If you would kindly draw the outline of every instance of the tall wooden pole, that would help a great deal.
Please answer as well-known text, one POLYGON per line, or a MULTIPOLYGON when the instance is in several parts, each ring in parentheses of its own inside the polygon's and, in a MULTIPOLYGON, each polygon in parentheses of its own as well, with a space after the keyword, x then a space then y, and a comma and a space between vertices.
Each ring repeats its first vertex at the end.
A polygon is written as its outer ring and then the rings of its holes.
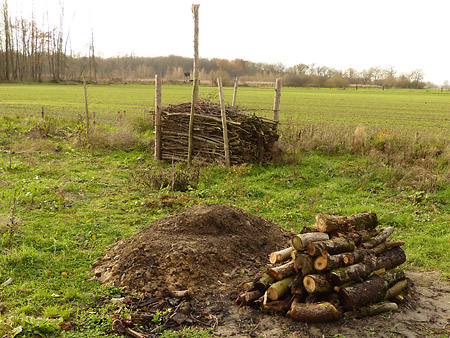
POLYGON ((232 103, 232 104, 233 109, 236 105, 236 101, 238 86, 239 77, 236 77, 235 80, 234 87, 234 91, 232 103))
POLYGON ((276 80, 275 91, 274 105, 273 114, 273 120, 275 121, 279 121, 279 110, 281 91, 281 86, 282 80, 281 78, 277 78, 276 80))
POLYGON ((226 117, 226 111, 224 101, 224 96, 223 91, 222 80, 223 79, 219 78, 217 79, 219 90, 220 103, 221 111, 222 124, 223 132, 224 149, 225 155, 225 164, 226 168, 230 168, 230 154, 228 136, 226 117))
POLYGON ((193 79, 193 86, 191 108, 189 126, 188 151, 188 165, 190 166, 192 161, 193 145, 193 126, 194 122, 195 106, 197 102, 198 98, 198 89, 199 67, 198 40, 199 26, 199 4, 195 5, 193 3, 192 7, 192 11, 194 22, 194 53, 193 70, 194 74, 193 79))
POLYGON ((161 98, 161 79, 159 75, 155 75, 155 160, 161 160, 161 113, 162 109, 161 98))

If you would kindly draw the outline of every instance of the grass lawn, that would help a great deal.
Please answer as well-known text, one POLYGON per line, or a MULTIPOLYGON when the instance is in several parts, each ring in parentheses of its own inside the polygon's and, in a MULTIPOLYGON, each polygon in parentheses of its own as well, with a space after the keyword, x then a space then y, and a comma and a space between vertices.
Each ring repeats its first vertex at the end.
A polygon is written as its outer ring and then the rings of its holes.
MULTIPOLYGON (((153 155, 149 146, 151 131, 140 129, 133 119, 143 117, 143 109, 151 109, 153 102, 153 86, 135 85, 89 87, 91 111, 97 111, 98 127, 112 133, 126 125, 128 134, 134 134, 137 139, 114 149, 77 143, 78 113, 83 111, 82 87, 77 85, 31 85, 1 84, 0 92, 0 285, 12 277, 12 283, 0 287, 0 333, 6 337, 21 328, 27 335, 46 332, 51 336, 96 337, 112 336, 110 312, 117 306, 103 301, 121 294, 121 290, 88 282, 90 265, 119 237, 127 237, 145 227, 153 220, 173 214, 194 203, 229 203, 298 231, 304 226, 313 225, 315 215, 320 212, 347 215, 367 210, 376 212, 382 224, 395 227, 394 239, 406 240, 407 269, 439 270, 446 278, 450 277, 449 229, 450 219, 450 188, 439 180, 430 190, 419 190, 398 180, 393 167, 371 156, 359 156, 343 151, 329 155, 319 149, 300 153, 295 164, 295 176, 290 160, 274 164, 253 164, 227 170, 213 165, 202 169, 199 182, 186 192, 174 192, 174 198, 180 200, 180 204, 167 208, 162 202, 162 196, 173 193, 167 187, 153 192, 139 184, 139 176, 152 161, 153 155), (77 324, 74 330, 60 331, 60 322, 77 324), (46 122, 39 119, 42 105, 48 113, 46 122), (118 111, 126 111, 119 120, 118 111)), ((368 121, 384 129, 384 124, 400 128, 400 123, 390 120, 396 113, 405 129, 422 131, 446 128, 445 106, 449 106, 450 94, 437 92, 306 89, 284 88, 281 107, 293 113, 301 123, 319 124, 325 121, 360 124, 364 110, 368 121)), ((241 104, 252 108, 270 109, 274 89, 242 87, 239 92, 241 104)), ((188 101, 190 87, 166 85, 164 104, 188 101)), ((215 95, 215 88, 204 88, 200 96, 215 95)))

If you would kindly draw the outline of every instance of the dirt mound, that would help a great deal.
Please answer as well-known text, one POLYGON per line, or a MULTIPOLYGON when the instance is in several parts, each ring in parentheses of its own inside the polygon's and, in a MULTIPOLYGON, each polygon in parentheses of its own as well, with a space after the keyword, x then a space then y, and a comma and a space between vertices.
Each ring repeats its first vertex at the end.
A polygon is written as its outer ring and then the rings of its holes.
POLYGON ((264 219, 229 205, 213 204, 191 207, 176 215, 153 222, 146 228, 129 238, 120 240, 111 247, 105 256, 98 259, 93 266, 94 278, 102 283, 109 283, 123 288, 130 294, 157 296, 167 290, 173 291, 187 289, 198 297, 204 297, 209 294, 227 290, 229 294, 241 285, 236 281, 240 275, 249 276, 267 263, 267 253, 277 249, 289 240, 288 232, 280 227, 264 219))

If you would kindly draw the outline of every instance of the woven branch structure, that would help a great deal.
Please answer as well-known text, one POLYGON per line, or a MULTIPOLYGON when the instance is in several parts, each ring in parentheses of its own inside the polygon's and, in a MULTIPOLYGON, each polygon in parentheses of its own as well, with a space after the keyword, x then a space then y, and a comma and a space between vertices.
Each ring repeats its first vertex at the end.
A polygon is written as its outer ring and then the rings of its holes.
MULTIPOLYGON (((226 106, 226 114, 231 164, 234 165, 242 163, 267 162, 271 160, 273 147, 279 136, 277 132, 277 122, 266 118, 239 112, 234 108, 226 106)), ((195 107, 195 114, 193 136, 193 159, 209 162, 215 162, 225 165, 225 156, 220 105, 209 101, 199 101, 195 107)), ((162 131, 161 146, 161 159, 168 161, 187 161, 190 103, 177 104, 163 108, 161 126, 162 131)))

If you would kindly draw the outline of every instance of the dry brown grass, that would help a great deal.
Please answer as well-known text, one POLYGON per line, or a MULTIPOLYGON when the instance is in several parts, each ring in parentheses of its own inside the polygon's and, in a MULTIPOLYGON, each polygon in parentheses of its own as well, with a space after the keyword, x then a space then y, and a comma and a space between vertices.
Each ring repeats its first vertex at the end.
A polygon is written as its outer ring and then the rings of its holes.
POLYGON ((330 155, 337 154, 350 154, 367 156, 373 161, 374 165, 381 165, 388 168, 389 172, 391 185, 411 186, 416 189, 426 191, 434 189, 438 184, 449 182, 450 172, 448 165, 450 161, 450 142, 437 141, 432 135, 423 135, 418 140, 417 135, 403 134, 392 135, 386 131, 371 131, 367 126, 361 125, 354 130, 344 127, 329 126, 325 125, 317 126, 307 125, 300 127, 291 124, 283 124, 280 129, 280 147, 284 152, 284 158, 288 161, 292 160, 292 148, 297 149, 300 153, 310 151, 320 151, 330 155))

